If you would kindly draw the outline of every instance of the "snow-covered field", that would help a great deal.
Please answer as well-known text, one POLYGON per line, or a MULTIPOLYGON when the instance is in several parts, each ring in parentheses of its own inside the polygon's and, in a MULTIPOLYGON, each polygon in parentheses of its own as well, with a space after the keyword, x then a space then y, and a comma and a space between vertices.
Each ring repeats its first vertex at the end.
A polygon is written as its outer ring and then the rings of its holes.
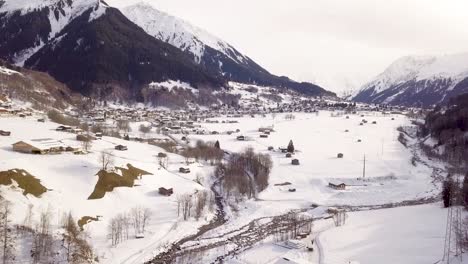
POLYGON ((257 151, 270 154, 274 162, 269 188, 260 194, 259 198, 266 201, 289 201, 330 205, 373 205, 419 198, 429 197, 437 193, 438 189, 433 185, 431 177, 432 169, 420 164, 416 166, 411 165, 412 152, 397 141, 398 134, 397 127, 410 125, 410 121, 402 115, 389 115, 385 116, 378 114, 353 115, 332 117, 330 112, 325 111, 318 114, 295 114, 295 120, 285 120, 283 115, 252 118, 248 117, 237 119, 239 123, 230 124, 226 123, 204 124, 210 131, 222 131, 241 129, 239 133, 231 135, 198 135, 190 137, 207 141, 219 140, 223 149, 237 152, 251 146, 257 151), (297 153, 292 157, 300 160, 300 166, 291 165, 291 158, 287 158, 277 149, 288 145, 289 140, 293 140, 297 153), (333 190, 327 186, 329 182, 343 182, 352 186, 343 191, 333 190), (259 127, 274 126, 274 131, 266 138, 260 138, 259 127), (363 177, 364 155, 366 160, 366 180, 356 179, 363 177), (289 181, 292 185, 281 187, 272 186, 289 181), (242 142, 235 139, 239 135, 243 135, 248 139, 242 142), (369 120, 367 124, 360 126, 361 119, 369 120), (343 159, 336 158, 338 153, 345 154, 343 159), (287 192, 291 188, 296 188, 296 193, 287 192), (274 151, 268 151, 269 146, 274 147, 274 151), (374 120, 378 124, 371 124, 374 120))
POLYGON ((304 249, 298 250, 293 250, 278 246, 274 241, 267 241, 236 257, 231 263, 266 264, 278 263, 285 258, 298 263, 335 264, 370 264, 379 263, 386 264, 403 263, 414 264, 435 263, 441 259, 443 255, 446 216, 447 210, 442 208, 441 203, 379 210, 348 213, 345 225, 336 228, 332 219, 316 221, 314 225, 314 233, 302 242, 306 244, 314 238, 314 252, 309 252, 304 249))
POLYGON ((85 228, 90 235, 102 263, 128 263, 139 263, 144 256, 165 243, 196 232, 198 227, 209 220, 178 222, 176 196, 206 189, 193 181, 198 173, 202 176, 211 170, 198 164, 190 165, 192 173, 180 175, 178 170, 184 160, 180 156, 169 154, 169 170, 160 169, 155 156, 163 150, 155 146, 106 137, 101 140, 94 141, 90 155, 75 155, 71 153, 56 155, 36 155, 13 152, 12 144, 21 140, 48 138, 56 139, 70 145, 79 145, 74 134, 54 131, 58 125, 50 122, 40 123, 34 119, 10 118, 0 118, 1 129, 13 132, 10 137, 0 137, 0 171, 15 169, 24 169, 40 180, 43 185, 50 190, 38 198, 31 195, 23 196, 21 190, 8 186, 0 186, 0 189, 7 199, 14 202, 14 219, 16 224, 22 224, 29 205, 33 205, 36 220, 40 213, 49 209, 53 214, 53 223, 58 223, 64 213, 71 211, 76 218, 87 216, 102 216, 101 221, 88 223, 85 228), (98 180, 96 174, 100 169, 98 157, 102 151, 111 151, 115 158, 115 166, 124 167, 129 164, 154 174, 145 176, 137 182, 135 188, 117 188, 112 192, 106 194, 104 198, 96 200, 87 200, 98 180), (152 215, 145 238, 140 240, 129 240, 112 249, 107 236, 109 220, 116 215, 127 212, 137 206, 151 209, 152 215), (174 188, 174 195, 167 197, 158 194, 158 187, 174 188), (118 144, 126 145, 129 151, 115 151, 114 146, 118 144))
MULTIPOLYGON (((317 113, 294 113, 295 119, 286 121, 285 114, 236 118, 219 117, 219 123, 200 123, 204 129, 221 133, 214 135, 188 135, 189 140, 219 141, 222 149, 233 152, 241 151, 252 146, 256 151, 270 154, 274 164, 268 188, 259 194, 258 200, 245 201, 235 205, 238 211, 228 209, 229 221, 221 227, 206 233, 205 238, 235 229, 257 218, 282 214, 292 209, 310 208, 313 203, 325 206, 344 205, 356 206, 385 204, 432 197, 439 192, 439 187, 431 177, 433 169, 419 162, 412 164, 413 150, 405 147, 398 141, 397 127, 411 125, 410 120, 401 115, 383 115, 379 113, 364 113, 345 115, 324 111, 317 113), (292 139, 297 152, 293 157, 301 162, 295 167, 278 148, 286 146, 292 139), (273 127, 274 131, 266 138, 260 138, 259 127, 273 127), (345 190, 335 190, 328 187, 329 182, 348 184, 345 190), (366 161, 365 180, 362 179, 364 167, 364 155, 366 161), (246 136, 245 142, 235 139, 240 135, 246 136), (289 186, 274 186, 289 181, 289 186), (237 130, 241 131, 230 135, 225 132, 237 130), (337 158, 337 153, 342 153, 345 157, 337 158), (359 125, 365 118, 369 123, 359 125), (238 121, 232 123, 221 121, 238 121)), ((197 228, 209 221, 213 214, 198 222, 194 220, 186 222, 177 217, 176 195, 209 189, 193 181, 199 175, 208 178, 214 168, 196 163, 190 165, 191 173, 182 175, 177 172, 185 160, 177 155, 169 154, 169 170, 160 169, 155 156, 164 150, 154 146, 107 137, 94 142, 90 153, 86 155, 63 154, 59 155, 28 155, 12 151, 12 144, 18 141, 42 138, 53 138, 71 145, 78 145, 74 134, 54 131, 58 124, 36 122, 34 118, 0 118, 1 129, 13 132, 11 137, 0 137, 0 170, 24 169, 41 180, 42 184, 50 190, 40 198, 22 195, 21 191, 9 186, 0 186, 1 191, 8 194, 7 198, 15 201, 14 214, 17 224, 23 221, 27 207, 32 204, 37 215, 49 207, 54 213, 54 221, 58 223, 62 213, 70 211, 78 218, 85 216, 102 216, 101 221, 89 223, 86 227, 102 263, 141 263, 168 243, 196 232, 197 228), (134 188, 117 188, 102 199, 87 200, 98 179, 96 175, 100 168, 98 157, 101 151, 113 150, 115 165, 122 167, 128 163, 153 174, 142 177, 134 188), (132 239, 113 248, 106 237, 109 220, 116 215, 127 211, 136 206, 150 208, 153 213, 146 237, 140 240, 132 239), (170 197, 159 196, 158 187, 174 188, 175 194, 170 197), (116 144, 128 145, 128 151, 114 151, 116 144)), ((318 221, 312 235, 317 237, 321 247, 313 253, 279 248, 268 240, 239 256, 234 263, 278 263, 285 256, 299 263, 389 263, 432 263, 437 260, 443 243, 445 211, 437 204, 349 213, 346 225, 338 228, 329 228, 330 222, 318 221), (403 218, 406 225, 400 226, 403 218)), ((140 123, 132 123, 135 132, 140 123)), ((183 135, 173 135, 177 139, 183 135)), ((153 132, 147 136, 155 136, 153 132)))
POLYGON ((322 247, 324 258, 322 263, 326 264, 345 263, 358 263, 362 264, 373 263, 389 264, 398 263, 409 263, 413 264, 422 263, 435 263, 441 259, 443 255, 446 217, 447 210, 442 208, 441 204, 424 205, 396 208, 381 210, 350 213, 345 225, 340 227, 332 228, 320 235, 319 240, 322 247))
MULTIPOLYGON (((284 113, 273 116, 251 118, 247 117, 235 119, 240 123, 221 122, 230 118, 219 118, 220 123, 204 124, 208 131, 219 131, 221 135, 196 135, 189 138, 210 141, 220 140, 221 148, 234 152, 241 151, 247 147, 252 147, 257 151, 271 154, 274 164, 269 187, 259 195, 259 201, 246 201, 237 214, 223 227, 228 230, 247 223, 252 219, 284 213, 292 209, 304 208, 313 204, 328 205, 376 205, 428 198, 439 194, 439 186, 431 177, 433 169, 418 162, 414 166, 411 162, 412 150, 405 147, 397 140, 398 134, 397 127, 412 125, 409 119, 400 115, 384 115, 377 113, 361 113, 353 115, 337 115, 323 110, 318 114, 295 114, 295 120, 284 120, 284 113), (289 140, 293 140, 297 153, 292 157, 300 160, 300 166, 291 165, 291 158, 287 158, 277 148, 287 146, 289 140), (272 126, 275 130, 267 138, 260 138, 258 128, 272 126), (345 190, 335 190, 328 187, 329 181, 348 184, 345 190), (240 128, 240 133, 229 135, 221 134, 225 131, 234 131, 240 128), (364 161, 364 155, 366 160, 366 180, 362 180, 364 161), (235 138, 239 135, 244 135, 247 141, 239 141, 235 138), (273 186, 285 182, 293 183, 288 186, 273 186), (337 153, 343 153, 345 158, 337 159, 337 153), (360 126, 362 119, 366 119, 368 123, 360 126), (275 148, 273 152, 268 150, 269 145, 275 148), (296 192, 289 192, 289 188, 295 188, 296 192)), ((283 257, 302 263, 349 263, 346 261, 358 261, 350 263, 379 263, 387 246, 394 243, 391 254, 396 256, 386 263, 433 263, 426 261, 440 259, 443 243, 445 211, 437 204, 385 210, 354 213, 349 213, 349 219, 344 227, 333 229, 333 233, 323 232, 323 248, 321 254, 330 257, 319 260, 317 252, 313 253, 285 249, 268 242, 242 254, 232 263, 281 263, 283 257), (406 226, 394 234, 391 232, 401 223, 401 219, 409 219, 406 226), (386 226, 386 221, 393 216, 397 216, 386 226), (429 227, 424 222, 426 218, 431 218, 429 227), (432 250, 432 254, 425 254, 425 250, 432 250), (386 238, 387 235, 395 235, 393 239, 386 238)), ((318 223, 314 233, 325 229, 318 223)), ((441 165, 432 163, 435 167, 441 165)))

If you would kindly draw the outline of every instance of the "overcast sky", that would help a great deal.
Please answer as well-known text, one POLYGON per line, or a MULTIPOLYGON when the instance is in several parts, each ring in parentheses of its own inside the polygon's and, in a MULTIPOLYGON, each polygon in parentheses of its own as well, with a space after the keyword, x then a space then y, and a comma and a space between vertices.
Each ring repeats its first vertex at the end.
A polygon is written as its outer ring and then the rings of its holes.
MULTIPOLYGON (((271 72, 280 75, 286 75, 294 79, 305 81, 314 81, 328 89, 340 92, 349 86, 358 87, 380 73, 394 60, 407 55, 438 55, 468 52, 468 0, 291 0, 287 1, 275 0, 144 0, 161 10, 182 18, 214 34, 228 42, 271 72)), ((109 4, 119 7, 142 1, 140 0, 106 0, 109 4)))

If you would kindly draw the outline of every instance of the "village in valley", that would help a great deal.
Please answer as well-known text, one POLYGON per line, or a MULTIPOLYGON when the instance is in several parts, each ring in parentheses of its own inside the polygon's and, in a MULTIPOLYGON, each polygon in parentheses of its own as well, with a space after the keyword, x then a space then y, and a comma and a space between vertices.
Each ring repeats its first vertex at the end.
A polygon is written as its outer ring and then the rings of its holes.
POLYGON ((92 100, 81 107, 70 107, 64 111, 52 110, 40 111, 4 96, 0 104, 0 174, 9 179, 0 181, 0 190, 15 198, 11 208, 12 222, 19 231, 13 235, 18 259, 35 259, 36 263, 54 262, 70 257, 61 245, 74 221, 83 232, 75 238, 82 243, 79 249, 86 259, 102 263, 240 263, 358 263, 357 258, 376 263, 399 263, 398 255, 388 260, 381 259, 385 249, 399 250, 419 241, 425 245, 410 254, 431 263, 439 257, 445 233, 445 211, 437 203, 445 168, 441 162, 429 161, 419 147, 421 143, 415 131, 425 114, 424 109, 361 104, 330 97, 307 97, 293 92, 283 93, 263 87, 234 85, 231 92, 239 98, 236 107, 221 103, 208 106, 190 105, 180 109, 155 108, 140 104, 128 105, 92 100), (424 236, 419 239, 404 240, 416 227, 424 236), (357 233, 374 237, 356 245, 357 233), (276 96, 262 97, 257 94, 261 88, 276 96), (424 221, 431 215, 431 224, 421 226, 418 221, 424 221), (36 244, 37 236, 48 243, 40 247, 36 244), (401 226, 399 216, 412 220, 401 226), (382 226, 379 222, 382 218, 393 218, 382 226), (360 254, 354 259, 350 253, 357 250, 360 254), (379 243, 379 237, 393 237, 379 243))

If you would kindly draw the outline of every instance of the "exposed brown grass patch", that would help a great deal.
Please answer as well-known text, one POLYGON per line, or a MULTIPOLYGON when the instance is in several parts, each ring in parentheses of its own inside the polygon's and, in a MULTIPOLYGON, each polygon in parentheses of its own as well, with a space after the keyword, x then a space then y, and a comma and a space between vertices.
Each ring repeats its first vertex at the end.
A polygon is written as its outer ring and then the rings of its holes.
POLYGON ((127 168, 116 167, 116 172, 108 172, 104 170, 98 171, 97 175, 99 179, 92 194, 89 196, 88 200, 99 199, 103 198, 107 192, 113 192, 114 188, 121 187, 128 187, 130 188, 134 186, 134 181, 144 175, 152 175, 152 174, 143 170, 139 169, 135 167, 130 164, 127 164, 127 168), (121 175, 117 173, 115 173, 120 171, 121 175))
POLYGON ((99 221, 99 218, 96 217, 84 216, 78 220, 78 225, 81 231, 84 231, 84 226, 89 223, 99 221))
POLYGON ((12 170, 0 172, 0 185, 13 185, 13 180, 18 184, 19 188, 23 190, 23 195, 31 194, 34 196, 39 198, 41 195, 47 191, 47 188, 42 185, 39 179, 36 178, 24 170, 18 169, 12 169, 12 170))

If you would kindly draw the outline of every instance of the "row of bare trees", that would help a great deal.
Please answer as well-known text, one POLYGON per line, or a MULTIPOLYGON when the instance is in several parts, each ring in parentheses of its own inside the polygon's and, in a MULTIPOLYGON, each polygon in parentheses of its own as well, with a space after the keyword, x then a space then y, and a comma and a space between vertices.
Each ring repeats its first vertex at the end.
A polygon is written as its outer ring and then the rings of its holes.
POLYGON ((193 195, 187 194, 177 196, 177 205, 178 216, 183 218, 184 221, 187 221, 192 216, 198 221, 203 215, 206 210, 212 211, 214 208, 214 203, 215 203, 213 195, 206 191, 199 191, 193 195))
POLYGON ((189 158, 193 158, 198 161, 202 160, 205 161, 209 161, 212 163, 218 163, 222 160, 224 153, 219 146, 219 142, 205 142, 200 140, 196 142, 195 147, 188 147, 180 154, 188 160, 189 158))
POLYGON ((111 220, 108 227, 108 238, 110 239, 113 246, 117 245, 120 243, 129 239, 132 231, 134 236, 135 237, 144 235, 147 226, 152 214, 151 210, 147 208, 135 207, 128 212, 120 214, 113 218, 111 220))
POLYGON ((14 229, 10 222, 11 216, 10 203, 6 201, 1 201, 1 229, 2 263, 15 263, 15 242, 24 239, 30 240, 31 263, 55 263, 56 261, 70 263, 93 263, 98 259, 94 254, 93 249, 88 242, 86 233, 79 230, 77 223, 71 213, 64 214, 58 227, 52 224, 52 211, 50 207, 40 213, 38 217, 38 222, 34 222, 34 213, 32 205, 28 206, 25 217, 22 224, 15 226, 17 233, 11 231, 14 229), (61 237, 56 236, 58 229, 61 237))
POLYGON ((92 248, 86 240, 86 236, 78 227, 77 222, 73 216, 70 211, 70 213, 66 214, 62 220, 62 228, 64 229, 62 241, 62 246, 66 252, 66 258, 68 263, 91 263, 95 261, 94 253, 92 248))
POLYGON ((258 192, 260 192, 267 188, 269 180, 269 176, 273 165, 271 158, 268 154, 255 153, 253 148, 247 148, 244 152, 236 154, 232 154, 226 162, 218 165, 215 171, 215 177, 223 179, 223 188, 225 194, 228 198, 231 194, 245 196, 249 199, 256 198, 258 192))
POLYGON ((12 221, 11 212, 11 203, 5 200, 1 200, 0 205, 0 244, 2 256, 2 263, 4 264, 9 263, 15 259, 15 241, 12 232, 11 219, 12 221))

